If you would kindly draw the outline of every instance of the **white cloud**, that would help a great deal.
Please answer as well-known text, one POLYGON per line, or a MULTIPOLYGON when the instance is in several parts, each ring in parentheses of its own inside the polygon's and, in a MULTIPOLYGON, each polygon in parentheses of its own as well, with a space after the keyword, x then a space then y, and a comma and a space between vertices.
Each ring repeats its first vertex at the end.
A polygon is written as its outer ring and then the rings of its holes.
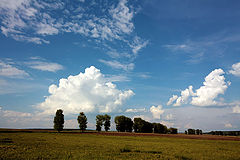
POLYGON ((224 126, 227 128, 232 128, 232 124, 230 123, 226 123, 224 126))
POLYGON ((132 52, 134 53, 135 57, 139 51, 143 48, 147 46, 148 42, 149 41, 145 41, 140 38, 141 37, 135 36, 133 43, 129 45, 132 47, 132 52))
POLYGON ((232 69, 228 72, 236 76, 240 77, 240 62, 233 64, 232 67, 232 69))
POLYGON ((110 15, 111 14, 113 19, 115 23, 115 27, 122 32, 127 33, 131 33, 134 28, 134 26, 132 22, 133 14, 133 12, 126 6, 127 2, 127 0, 120 0, 116 8, 113 8, 109 10, 110 15))
POLYGON ((77 113, 81 111, 88 112, 112 112, 117 110, 123 103, 127 99, 134 95, 134 93, 132 90, 122 91, 117 89, 116 85, 111 82, 97 69, 93 66, 85 69, 85 73, 81 73, 75 76, 70 76, 66 79, 60 79, 58 86, 53 84, 49 88, 50 96, 47 96, 44 102, 41 103, 36 107, 43 111, 44 114, 54 114, 57 109, 59 108, 63 109, 65 114, 72 114, 77 113))
POLYGON ((54 117, 44 116, 38 113, 33 113, 21 112, 10 110, 5 110, 1 108, 0 109, 0 115, 1 119, 0 123, 0 127, 5 128, 48 128, 52 126, 52 118, 54 117))
POLYGON ((115 60, 111 61, 108 61, 100 59, 99 62, 105 63, 104 64, 109 66, 115 69, 122 69, 126 71, 130 71, 134 69, 134 63, 124 64, 121 63, 115 60))
POLYGON ((138 116, 133 116, 132 120, 133 119, 136 118, 140 118, 146 121, 151 122, 152 120, 153 119, 148 116, 144 115, 136 115, 138 116))
POLYGON ((193 96, 196 94, 192 92, 194 91, 192 89, 194 88, 192 86, 188 86, 190 87, 188 88, 183 91, 181 91, 181 96, 176 99, 176 104, 175 102, 174 106, 181 106, 182 104, 186 104, 188 102, 188 98, 191 96, 193 96))
POLYGON ((59 32, 57 28, 53 27, 53 25, 51 25, 42 23, 38 25, 38 29, 37 32, 38 34, 47 35, 51 35, 58 34, 58 32, 59 32))
POLYGON ((239 105, 235 105, 237 106, 233 107, 233 113, 240 113, 240 106, 239 105))
POLYGON ((176 99, 176 103, 172 105, 175 106, 181 106, 183 104, 189 103, 188 102, 189 97, 196 95, 195 94, 192 89, 194 88, 192 86, 188 86, 190 87, 182 91, 181 92, 181 96, 178 97, 177 95, 172 95, 174 96, 170 98, 167 104, 167 105, 171 105, 176 99))
POLYGON ((167 105, 171 105, 174 101, 178 99, 178 96, 177 95, 173 95, 169 100, 167 103, 167 105))
POLYGON ((24 41, 38 44, 51 43, 46 39, 51 35, 61 34, 71 32, 86 37, 99 44, 101 44, 100 48, 105 45, 106 50, 112 47, 119 51, 119 43, 124 49, 119 53, 108 51, 105 52, 112 57, 117 58, 123 57, 134 58, 136 57, 137 52, 146 46, 148 42, 143 40, 135 34, 132 34, 134 30, 134 25, 133 20, 135 13, 135 7, 131 6, 130 5, 127 0, 122 0, 111 2, 106 2, 106 4, 99 2, 90 3, 83 7, 84 0, 80 0, 72 2, 60 1, 42 1, 22 0, 14 1, 0 0, 0 7, 1 31, 6 37, 10 37, 18 41, 24 41))
POLYGON ((230 84, 230 82, 227 83, 226 84, 224 75, 222 75, 226 73, 221 69, 215 69, 215 70, 205 77, 205 81, 203 82, 203 86, 196 90, 195 94, 192 89, 193 87, 191 86, 183 91, 181 91, 181 96, 179 97, 175 96, 177 95, 172 95, 174 96, 170 98, 167 104, 169 105, 173 103, 176 99, 176 103, 172 104, 175 106, 182 106, 180 105, 189 103, 189 98, 192 98, 190 102, 190 104, 197 106, 204 106, 219 105, 223 104, 221 102, 217 102, 216 99, 220 94, 224 94, 225 90, 227 89, 230 84))
POLYGON ((26 4, 29 0, 19 0, 15 1, 1 0, 0 3, 0 7, 2 8, 9 9, 13 9, 14 10, 21 6, 22 4, 26 4))
POLYGON ((160 117, 164 112, 164 110, 163 110, 161 105, 156 106, 158 107, 153 106, 150 108, 150 112, 151 112, 154 119, 160 119, 160 117))
POLYGON ((168 127, 168 128, 173 127, 174 123, 172 122, 165 121, 161 121, 160 123, 168 127))
POLYGON ((129 113, 127 112, 135 113, 142 112, 146 112, 146 108, 137 108, 133 109, 126 109, 125 113, 126 112, 129 113))
POLYGON ((196 90, 196 97, 193 97, 191 103, 192 104, 198 106, 203 106, 218 105, 219 103, 214 100, 221 94, 224 94, 225 90, 228 88, 228 84, 225 82, 225 78, 223 75, 225 72, 221 69, 216 69, 210 73, 205 79, 205 82, 203 82, 203 86, 196 90))
POLYGON ((129 77, 125 76, 127 75, 123 75, 119 74, 121 75, 106 75, 106 77, 109 81, 114 82, 125 82, 130 81, 129 77))
POLYGON ((6 63, 2 61, 0 61, 0 76, 2 76, 12 78, 23 78, 29 76, 29 74, 23 70, 19 69, 16 67, 15 67, 11 64, 6 63))
POLYGON ((39 70, 44 71, 55 72, 59 70, 63 70, 61 69, 65 68, 61 65, 57 63, 48 62, 40 61, 32 61, 24 63, 28 65, 28 67, 39 70))

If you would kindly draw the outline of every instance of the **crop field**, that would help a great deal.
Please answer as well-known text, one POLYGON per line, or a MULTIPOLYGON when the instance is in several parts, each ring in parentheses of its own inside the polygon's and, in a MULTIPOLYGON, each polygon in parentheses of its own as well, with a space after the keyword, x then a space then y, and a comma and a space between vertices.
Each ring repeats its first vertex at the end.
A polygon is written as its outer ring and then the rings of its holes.
POLYGON ((99 134, 94 132, 84 133, 83 134, 78 131, 70 132, 66 131, 62 133, 57 133, 53 131, 26 132, 20 131, 22 132, 0 132, 0 159, 80 159, 129 159, 133 160, 146 159, 178 159, 183 160, 198 159, 219 159, 228 160, 240 159, 240 138, 236 137, 232 137, 224 138, 224 136, 217 136, 204 135, 200 139, 199 136, 181 135, 182 134, 171 136, 172 135, 143 134, 130 134, 111 132, 106 134, 103 132, 99 134), (218 139, 213 137, 219 137, 218 139))

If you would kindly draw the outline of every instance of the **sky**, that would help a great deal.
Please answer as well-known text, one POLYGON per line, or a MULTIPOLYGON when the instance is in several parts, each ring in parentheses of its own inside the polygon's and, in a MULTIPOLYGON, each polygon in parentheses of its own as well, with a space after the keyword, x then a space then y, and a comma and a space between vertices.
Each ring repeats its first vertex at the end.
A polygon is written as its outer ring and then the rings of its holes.
POLYGON ((160 123, 183 131, 189 128, 198 128, 204 131, 219 130, 240 130, 240 122, 240 24, 238 20, 240 16, 240 2, 232 0, 181 0, 164 0, 118 0, 114 1, 106 0, 71 0, 67 1, 55 0, 51 1, 43 0, 0 0, 0 128, 52 128, 54 115, 57 109, 63 109, 65 117, 65 128, 78 128, 77 119, 79 112, 84 112, 88 119, 88 129, 95 129, 95 118, 97 114, 108 114, 112 116, 112 124, 111 129, 115 130, 114 117, 118 115, 124 115, 132 118, 140 117, 148 121, 160 123))

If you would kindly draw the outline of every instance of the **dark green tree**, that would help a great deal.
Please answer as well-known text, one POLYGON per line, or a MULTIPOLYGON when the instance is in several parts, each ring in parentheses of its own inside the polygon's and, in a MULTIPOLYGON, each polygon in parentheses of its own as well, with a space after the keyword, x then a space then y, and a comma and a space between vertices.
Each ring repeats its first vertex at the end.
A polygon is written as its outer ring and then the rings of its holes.
POLYGON ((195 135, 195 129, 188 129, 188 134, 193 135, 195 135))
POLYGON ((141 132, 146 133, 152 133, 153 131, 153 127, 152 123, 148 122, 144 120, 143 119, 143 124, 144 124, 142 129, 141 132))
POLYGON ((138 133, 136 132, 142 132, 142 130, 144 123, 143 125, 143 120, 140 118, 134 118, 134 122, 133 126, 134 132, 138 133))
POLYGON ((200 135, 200 130, 199 129, 195 129, 197 130, 195 131, 197 135, 200 135))
POLYGON ((54 129, 58 131, 59 132, 63 130, 64 124, 64 119, 63 110, 60 109, 56 111, 56 114, 54 118, 54 129))
POLYGON ((134 122, 133 127, 135 132, 146 133, 152 133, 153 131, 153 124, 144 120, 140 118, 134 118, 134 122))
POLYGON ((125 123, 125 128, 126 132, 132 132, 133 128, 133 122, 131 118, 127 117, 126 117, 125 121, 126 125, 125 123))
POLYGON ((178 133, 178 129, 176 128, 169 128, 170 134, 177 134, 178 133))
POLYGON ((104 116, 102 115, 97 115, 96 118, 96 129, 97 131, 101 131, 102 126, 104 121, 104 116))
POLYGON ((105 114, 103 119, 104 121, 104 125, 105 131, 108 131, 110 128, 111 123, 110 119, 111 121, 111 116, 106 114, 105 114))
POLYGON ((119 132, 125 132, 125 116, 121 115, 123 116, 116 116, 114 121, 116 125, 116 130, 119 132))
POLYGON ((116 116, 114 121, 115 121, 116 126, 116 130, 119 132, 132 132, 133 123, 131 119, 132 118, 126 117, 122 115, 123 116, 116 116))
POLYGON ((82 130, 82 132, 86 130, 87 126, 87 118, 84 113, 85 112, 80 112, 79 117, 78 115, 77 122, 78 120, 80 130, 82 130))

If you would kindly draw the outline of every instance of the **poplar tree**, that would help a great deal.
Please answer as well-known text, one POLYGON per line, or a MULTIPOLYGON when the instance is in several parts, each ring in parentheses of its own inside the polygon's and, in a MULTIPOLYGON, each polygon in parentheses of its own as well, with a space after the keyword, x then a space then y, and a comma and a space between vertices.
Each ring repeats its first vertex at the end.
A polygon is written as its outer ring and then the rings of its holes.
POLYGON ((80 130, 82 130, 82 132, 86 130, 87 126, 87 118, 84 113, 85 112, 80 112, 79 117, 78 115, 77 122, 78 120, 80 130))
POLYGON ((56 111, 56 114, 54 118, 54 129, 58 131, 59 132, 63 130, 64 124, 64 119, 63 110, 60 109, 56 111))

